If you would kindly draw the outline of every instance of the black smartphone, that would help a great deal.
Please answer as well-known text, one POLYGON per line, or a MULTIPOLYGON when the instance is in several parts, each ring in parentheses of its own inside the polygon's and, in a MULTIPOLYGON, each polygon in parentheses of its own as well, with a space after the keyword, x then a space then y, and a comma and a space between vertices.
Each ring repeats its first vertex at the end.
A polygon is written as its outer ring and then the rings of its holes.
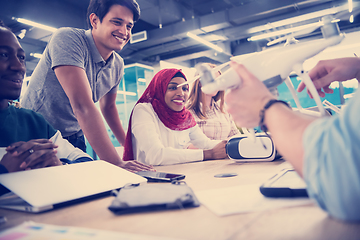
POLYGON ((260 192, 267 197, 308 197, 306 188, 306 184, 303 179, 299 176, 295 170, 291 169, 284 169, 264 183, 260 188, 260 192))
POLYGON ((161 172, 143 171, 139 171, 141 172, 137 172, 137 174, 144 177, 148 179, 149 182, 171 182, 175 180, 180 180, 185 178, 185 175, 181 174, 177 174, 161 172))

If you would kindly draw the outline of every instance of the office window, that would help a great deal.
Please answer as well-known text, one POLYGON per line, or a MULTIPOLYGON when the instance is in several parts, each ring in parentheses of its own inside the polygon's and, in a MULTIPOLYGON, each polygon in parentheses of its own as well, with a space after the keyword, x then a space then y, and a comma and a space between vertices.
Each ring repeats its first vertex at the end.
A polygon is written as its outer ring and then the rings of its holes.
MULTIPOLYGON (((337 82, 331 84, 330 88, 334 89, 334 94, 326 94, 324 98, 321 98, 321 101, 326 100, 339 107, 347 102, 351 98, 353 93, 357 90, 358 86, 358 82, 356 79, 349 81, 340 84, 337 82)), ((292 107, 296 107, 295 101, 294 101, 292 96, 285 83, 280 84, 282 85, 278 85, 279 99, 289 102, 292 107)), ((297 93, 300 103, 303 108, 315 107, 316 105, 315 101, 308 96, 306 89, 301 93, 297 93)), ((290 76, 290 78, 296 90, 301 81, 296 75, 290 76)))
MULTIPOLYGON (((116 103, 118 111, 124 130, 127 131, 129 118, 133 108, 135 104, 141 96, 144 91, 151 80, 153 76, 154 72, 153 68, 145 65, 139 64, 134 64, 125 66, 124 72, 124 76, 120 83, 116 103)), ((110 138, 115 146, 120 146, 110 129, 107 130, 110 132, 110 138)))
MULTIPOLYGON (((129 118, 132 110, 135 104, 141 96, 148 84, 151 80, 153 76, 154 72, 153 68, 145 65, 139 64, 133 64, 124 67, 124 76, 120 82, 116 99, 116 105, 121 122, 126 134, 127 131, 129 118)), ((115 136, 112 132, 110 128, 103 117, 107 132, 112 143, 115 147, 119 147, 120 145, 115 136)), ((97 159, 97 157, 93 151, 93 150, 88 142, 86 142, 87 148, 87 153, 94 158, 97 159)), ((99 106, 97 102, 97 106, 100 112, 99 106)))

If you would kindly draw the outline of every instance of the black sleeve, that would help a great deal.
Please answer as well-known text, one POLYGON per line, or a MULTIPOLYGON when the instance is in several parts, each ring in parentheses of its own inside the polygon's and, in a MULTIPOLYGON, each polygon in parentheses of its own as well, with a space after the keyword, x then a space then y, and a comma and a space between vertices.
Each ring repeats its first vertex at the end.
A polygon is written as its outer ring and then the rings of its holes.
POLYGON ((78 158, 72 161, 68 159, 64 158, 59 159, 64 163, 67 164, 79 163, 82 162, 92 161, 94 160, 88 157, 81 157, 79 158, 78 158))
POLYGON ((0 174, 8 173, 8 171, 4 165, 0 164, 0 174))
MULTIPOLYGON (((10 192, 7 188, 0 184, 0 196, 6 193, 10 192)), ((4 174, 9 172, 8 171, 4 165, 0 164, 0 174, 4 174)))

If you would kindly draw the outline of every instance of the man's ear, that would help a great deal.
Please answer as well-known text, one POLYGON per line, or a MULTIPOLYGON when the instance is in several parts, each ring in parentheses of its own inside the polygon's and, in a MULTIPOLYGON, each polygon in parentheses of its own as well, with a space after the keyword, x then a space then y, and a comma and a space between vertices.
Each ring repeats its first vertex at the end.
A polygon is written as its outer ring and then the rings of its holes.
POLYGON ((97 27, 97 25, 100 21, 98 17, 95 13, 92 13, 89 15, 90 23, 93 29, 96 29, 97 27))

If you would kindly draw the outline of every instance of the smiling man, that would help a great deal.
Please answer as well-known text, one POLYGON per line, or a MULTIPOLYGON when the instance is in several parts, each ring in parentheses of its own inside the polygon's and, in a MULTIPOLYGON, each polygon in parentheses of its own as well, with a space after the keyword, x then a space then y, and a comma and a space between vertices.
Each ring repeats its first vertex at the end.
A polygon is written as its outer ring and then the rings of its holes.
POLYGON ((120 51, 126 45, 130 38, 133 25, 139 18, 140 10, 136 0, 91 0, 88 9, 88 22, 91 29, 87 30, 72 28, 62 28, 55 32, 45 50, 41 59, 33 73, 29 86, 21 102, 22 106, 42 114, 47 121, 55 128, 60 130, 63 136, 75 146, 86 150, 84 135, 100 158, 130 171, 149 170, 153 168, 136 161, 124 162, 117 153, 109 138, 100 113, 95 106, 95 102, 99 101, 102 114, 119 142, 124 145, 125 135, 116 107, 116 97, 118 86, 123 75, 124 62, 122 58, 114 51, 120 51))
MULTIPOLYGON (((25 53, 20 44, 16 36, 0 21, 0 174, 44 167, 62 165, 62 163, 74 163, 93 160, 88 155, 79 149, 74 147, 66 140, 62 138, 60 132, 55 130, 41 115, 27 109, 16 107, 8 103, 19 98, 26 69, 25 66, 25 53)), ((9 191, 0 186, 0 195, 9 191)))

